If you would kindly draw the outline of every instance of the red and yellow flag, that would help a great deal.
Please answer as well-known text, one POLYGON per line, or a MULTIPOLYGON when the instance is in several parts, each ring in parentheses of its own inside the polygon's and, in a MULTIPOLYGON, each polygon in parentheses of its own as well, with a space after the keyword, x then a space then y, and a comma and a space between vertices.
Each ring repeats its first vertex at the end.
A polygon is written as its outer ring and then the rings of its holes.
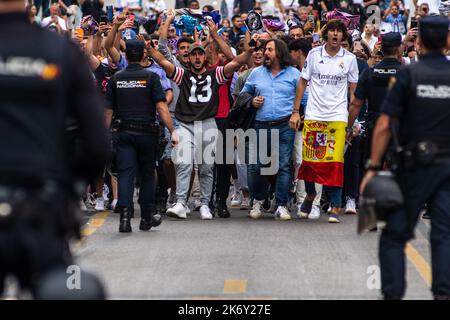
POLYGON ((333 186, 342 187, 344 175, 344 158, 345 138, 347 123, 338 121, 334 122, 312 121, 305 121, 302 135, 303 139, 303 160, 299 171, 298 178, 309 182, 313 182, 329 186, 333 186))

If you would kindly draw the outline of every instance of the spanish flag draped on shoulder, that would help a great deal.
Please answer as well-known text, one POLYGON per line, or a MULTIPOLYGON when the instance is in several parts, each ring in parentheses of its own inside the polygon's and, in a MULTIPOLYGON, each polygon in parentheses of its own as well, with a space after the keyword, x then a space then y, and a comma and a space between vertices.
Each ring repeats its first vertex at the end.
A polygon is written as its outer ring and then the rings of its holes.
POLYGON ((304 122, 303 135, 303 160, 299 171, 298 178, 310 182, 331 186, 342 187, 344 178, 344 159, 345 137, 347 123, 339 121, 328 122, 324 121, 310 121, 308 120, 304 122))

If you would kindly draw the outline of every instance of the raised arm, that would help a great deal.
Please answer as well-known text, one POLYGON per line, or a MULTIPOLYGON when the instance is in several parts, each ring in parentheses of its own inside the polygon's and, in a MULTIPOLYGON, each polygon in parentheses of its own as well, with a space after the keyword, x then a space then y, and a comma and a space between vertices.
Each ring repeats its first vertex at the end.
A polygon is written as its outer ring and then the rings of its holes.
POLYGON ((209 20, 207 22, 211 37, 216 41, 220 49, 227 59, 229 61, 233 60, 234 56, 229 45, 217 34, 218 30, 217 26, 213 21, 209 20))
POLYGON ((158 50, 162 53, 164 57, 172 63, 175 63, 175 58, 172 53, 168 46, 168 39, 167 41, 168 30, 170 25, 173 21, 175 16, 175 14, 173 10, 169 10, 167 13, 166 20, 162 23, 160 27, 159 32, 158 50))
POLYGON ((91 71, 95 71, 99 66, 101 63, 98 58, 94 55, 93 54, 93 50, 94 36, 89 36, 85 47, 85 54, 88 59, 89 64, 91 71))
POLYGON ((159 51, 154 48, 149 44, 147 47, 147 50, 149 54, 157 64, 159 64, 164 70, 169 78, 172 78, 175 72, 176 68, 174 64, 173 64, 164 57, 159 51))
POLYGON ((121 15, 116 16, 113 21, 113 25, 105 40, 105 41, 104 45, 106 50, 112 59, 115 63, 119 62, 121 57, 120 54, 119 50, 114 46, 116 38, 116 36, 118 33, 119 27, 125 22, 126 18, 123 14, 119 14, 121 15))
POLYGON ((234 72, 238 71, 239 68, 250 60, 253 52, 255 48, 250 48, 250 50, 248 50, 233 58, 234 59, 224 66, 224 73, 225 77, 230 78, 233 76, 234 72))

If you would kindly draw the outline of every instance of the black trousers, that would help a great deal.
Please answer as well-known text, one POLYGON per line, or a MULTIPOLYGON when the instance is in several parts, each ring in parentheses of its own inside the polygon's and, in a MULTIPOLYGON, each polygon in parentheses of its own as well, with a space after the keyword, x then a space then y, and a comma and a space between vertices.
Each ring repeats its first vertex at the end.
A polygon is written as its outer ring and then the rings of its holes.
POLYGON ((403 177, 405 207, 398 210, 388 215, 386 227, 383 229, 379 245, 379 254, 381 271, 382 293, 386 299, 399 299, 404 296, 406 287, 405 273, 406 267, 404 248, 407 242, 414 237, 414 229, 420 216, 420 212, 424 204, 428 203, 428 212, 431 218, 431 230, 430 235, 432 270, 432 291, 435 297, 442 296, 450 298, 450 167, 450 163, 445 165, 434 165, 406 172, 403 177))
POLYGON ((118 200, 117 207, 133 208, 134 180, 139 173, 140 183, 140 189, 138 202, 141 208, 141 214, 144 214, 150 210, 156 209, 155 194, 155 167, 157 142, 157 134, 136 134, 125 131, 121 131, 113 134, 113 143, 114 147, 117 151, 118 191, 118 200))
POLYGON ((234 164, 226 164, 227 152, 234 152, 234 148, 227 148, 226 137, 226 129, 228 129, 229 123, 227 118, 220 119, 216 118, 216 124, 218 129, 221 133, 223 138, 223 146, 222 151, 223 159, 222 164, 216 163, 214 171, 214 190, 216 197, 216 202, 217 204, 225 206, 229 194, 231 174, 234 166, 234 164))
POLYGON ((348 148, 344 156, 344 175, 343 198, 344 205, 346 197, 357 199, 359 191, 360 171, 360 157, 361 159, 360 150, 360 145, 361 137, 359 136, 352 139, 352 145, 347 147, 348 148))

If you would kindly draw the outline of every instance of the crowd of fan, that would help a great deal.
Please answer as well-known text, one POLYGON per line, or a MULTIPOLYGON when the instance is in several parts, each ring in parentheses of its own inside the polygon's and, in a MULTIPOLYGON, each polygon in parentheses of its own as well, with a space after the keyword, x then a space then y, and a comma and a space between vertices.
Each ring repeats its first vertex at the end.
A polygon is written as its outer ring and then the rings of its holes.
MULTIPOLYGON (((400 0, 385 1, 381 0, 323 0, 225 0, 201 7, 198 1, 175 1, 175 10, 166 7, 165 0, 118 0, 116 5, 108 8, 102 0, 64 0, 54 1, 36 0, 29 3, 26 10, 32 23, 69 37, 79 44, 86 55, 99 90, 105 93, 109 78, 116 72, 126 67, 124 53, 127 39, 139 38, 156 48, 167 57, 175 57, 181 67, 189 67, 188 49, 191 43, 200 42, 207 45, 207 63, 211 66, 223 65, 240 53, 249 49, 249 42, 253 38, 260 44, 265 40, 280 39, 288 45, 291 57, 291 65, 301 69, 310 50, 322 44, 321 30, 326 23, 328 13, 337 12, 346 16, 355 16, 359 18, 359 27, 349 29, 349 37, 343 41, 343 47, 357 55, 360 75, 363 70, 382 61, 381 35, 388 32, 398 32, 402 34, 403 57, 402 63, 407 64, 417 62, 418 47, 415 41, 417 34, 417 23, 424 15, 437 14, 448 15, 448 3, 437 0, 408 0, 404 3, 400 0), (211 37, 208 28, 182 28, 174 22, 176 15, 186 14, 196 17, 209 13, 220 14, 217 32, 231 50, 222 50, 211 37), (265 21, 265 30, 255 35, 248 32, 245 22, 251 9, 258 12, 265 21), (370 5, 379 8, 379 20, 373 18, 370 5)), ((220 118, 226 118, 252 69, 263 64, 263 45, 256 48, 250 62, 241 68, 219 93, 220 103, 226 105, 225 109, 219 107, 220 118)), ((165 146, 171 142, 162 135, 160 160, 158 167, 158 188, 157 192, 160 210, 175 204, 175 169, 165 146)), ((347 213, 356 213, 356 203, 358 183, 351 181, 361 176, 362 159, 357 149, 346 153, 346 166, 345 177, 352 177, 344 182, 343 198, 347 213)), ((114 176, 107 174, 92 182, 87 200, 98 210, 104 210, 106 205, 113 209, 117 201, 117 188, 114 176), (108 185, 110 191, 105 191, 104 185, 108 185)), ((249 210, 251 201, 247 185, 246 167, 237 165, 230 169, 232 190, 231 206, 249 210)), ((172 114, 179 94, 173 81, 169 80, 163 69, 149 58, 147 67, 159 75, 172 114)), ((289 192, 292 206, 301 196, 296 188, 297 182, 293 176, 289 192)), ((269 196, 265 205, 268 211, 275 212, 274 203, 269 196)), ((363 127, 358 123, 354 135, 363 134, 363 127)), ((360 122, 364 124, 364 115, 361 111, 360 122)), ((210 201, 214 207, 214 191, 210 201)), ((362 143, 358 148, 364 148, 362 143)))

